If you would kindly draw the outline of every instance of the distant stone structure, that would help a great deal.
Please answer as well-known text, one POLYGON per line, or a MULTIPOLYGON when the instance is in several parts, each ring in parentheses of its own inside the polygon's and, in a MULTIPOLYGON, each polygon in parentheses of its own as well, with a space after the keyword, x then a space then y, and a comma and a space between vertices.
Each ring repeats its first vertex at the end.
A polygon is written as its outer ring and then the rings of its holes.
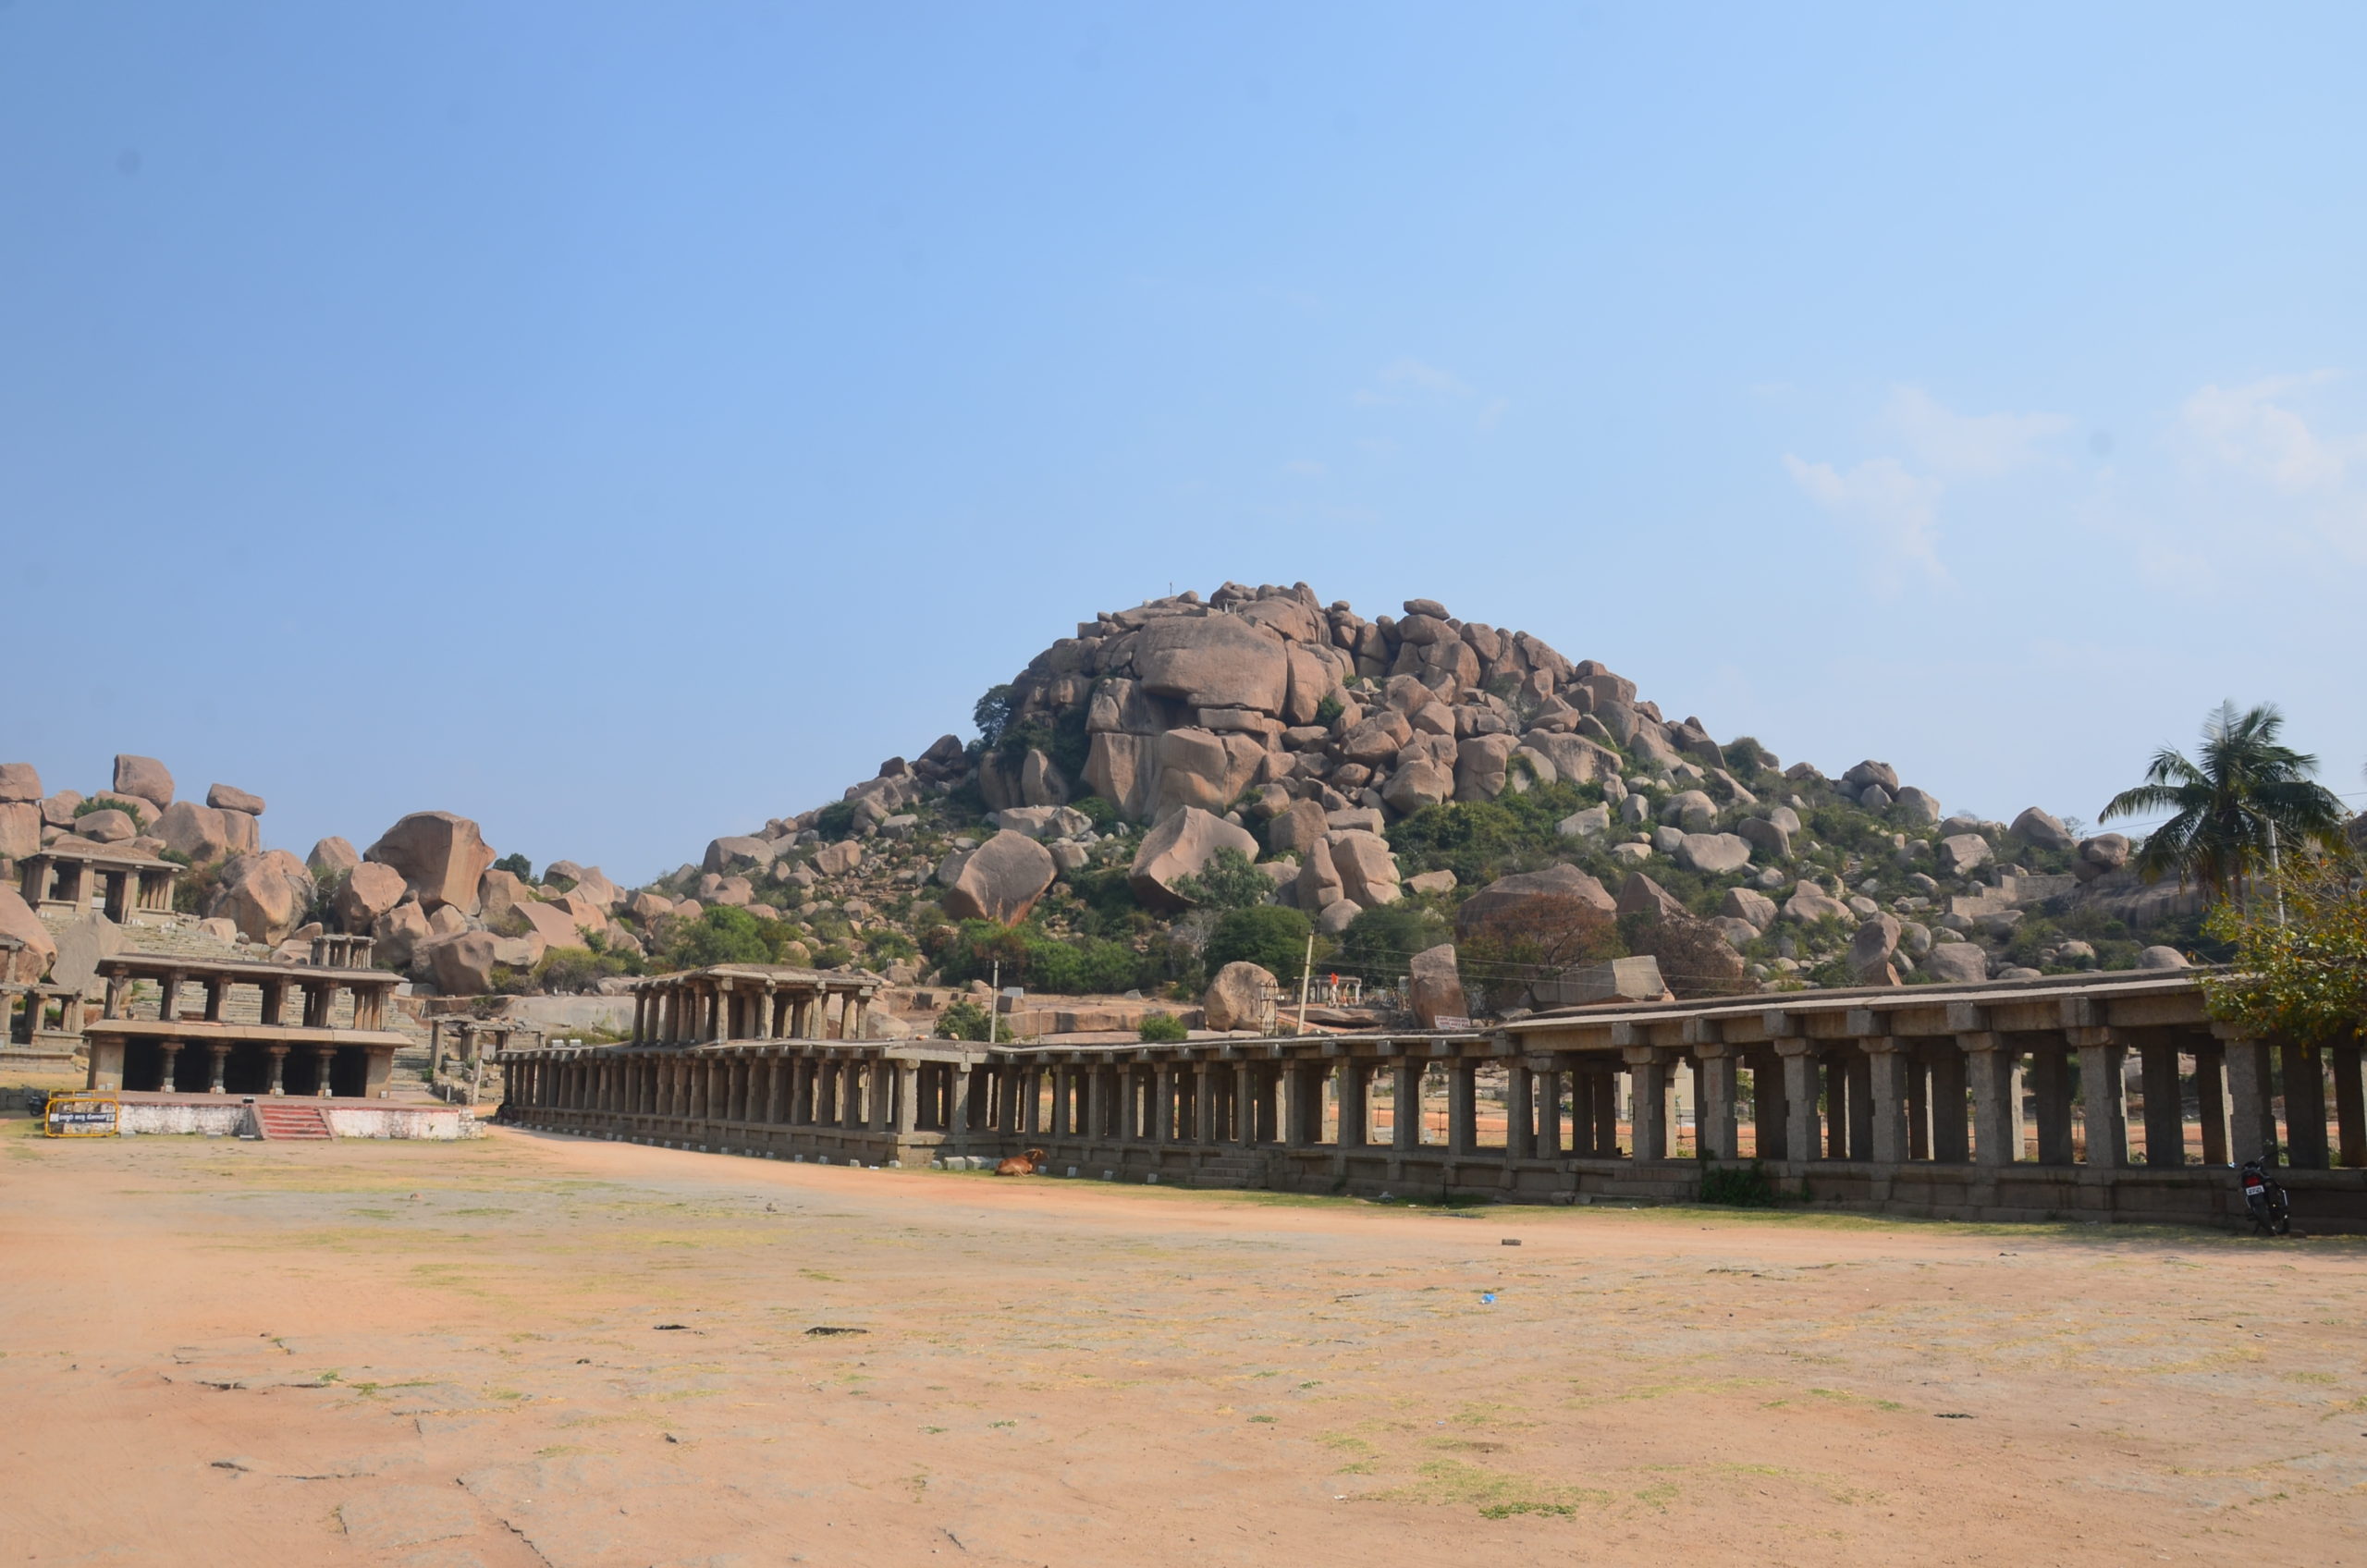
POLYGON ((25 902, 40 913, 76 916, 95 911, 118 925, 148 923, 170 916, 178 865, 130 848, 60 839, 18 860, 19 890, 25 902))
POLYGON ((382 1096, 404 1036, 385 1027, 386 1002, 399 978, 369 967, 369 942, 365 938, 325 937, 314 942, 312 964, 197 961, 172 955, 128 952, 102 959, 97 968, 106 986, 101 1017, 84 1023, 89 1088, 169 1094, 374 1098, 382 1096), (231 1019, 234 988, 253 987, 259 995, 253 1022, 231 1019), (145 981, 156 987, 151 1011, 142 1017, 134 986, 145 981), (350 1020, 342 1026, 332 1022, 340 998, 351 996, 350 1020), (193 990, 203 999, 196 1017, 185 1012, 182 999, 193 990))

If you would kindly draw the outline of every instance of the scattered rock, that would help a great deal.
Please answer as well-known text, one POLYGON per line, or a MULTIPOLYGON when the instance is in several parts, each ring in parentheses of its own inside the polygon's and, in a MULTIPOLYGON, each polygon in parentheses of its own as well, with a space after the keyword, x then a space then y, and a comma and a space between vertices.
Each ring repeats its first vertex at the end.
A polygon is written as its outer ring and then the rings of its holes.
POLYGON ((1453 890, 1457 884, 1456 875, 1451 870, 1442 869, 1418 875, 1404 880, 1402 887, 1406 890, 1416 894, 1441 894, 1453 890))
POLYGON ((391 865, 403 875, 411 892, 430 913, 448 904, 466 913, 474 913, 480 879, 496 858, 494 850, 484 843, 476 823, 450 813, 431 810, 404 816, 366 851, 363 859, 391 865))
POLYGON ((1053 854, 1029 835, 1005 827, 964 857, 940 900, 949 915, 957 920, 980 919, 1009 926, 1024 918, 1054 880, 1061 868, 1053 854))
POLYGON ((1409 1001, 1421 1028, 1439 1028, 1441 1017, 1469 1018, 1469 1005, 1459 977, 1455 947, 1443 943, 1414 955, 1409 962, 1409 1001))
POLYGON ((172 803, 175 797, 174 779, 169 772, 158 759, 118 753, 114 759, 113 793, 132 795, 154 803, 159 811, 172 803))
POLYGON ((1226 1032, 1236 1029, 1264 1031, 1273 1024, 1280 986, 1275 975, 1257 964, 1239 960, 1223 966, 1211 980, 1202 998, 1207 1027, 1226 1032))

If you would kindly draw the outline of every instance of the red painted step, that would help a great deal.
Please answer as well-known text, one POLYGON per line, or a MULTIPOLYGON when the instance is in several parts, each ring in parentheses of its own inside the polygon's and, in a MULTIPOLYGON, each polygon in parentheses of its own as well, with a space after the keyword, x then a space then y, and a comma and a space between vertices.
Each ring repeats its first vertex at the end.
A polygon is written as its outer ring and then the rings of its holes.
POLYGON ((255 1107, 259 1133, 263 1139, 279 1141, 331 1139, 335 1134, 325 1115, 317 1107, 300 1100, 257 1100, 255 1107))

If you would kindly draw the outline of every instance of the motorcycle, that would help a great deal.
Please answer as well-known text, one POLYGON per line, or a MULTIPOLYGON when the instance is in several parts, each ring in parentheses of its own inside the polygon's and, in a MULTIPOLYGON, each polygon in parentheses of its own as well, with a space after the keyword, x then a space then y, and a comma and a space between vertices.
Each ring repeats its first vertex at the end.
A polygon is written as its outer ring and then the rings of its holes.
POLYGON ((2265 1152, 2241 1167, 2240 1182, 2245 1203, 2255 1234, 2265 1236, 2290 1234, 2289 1202, 2286 1190, 2266 1171, 2266 1162, 2273 1156, 2265 1152))

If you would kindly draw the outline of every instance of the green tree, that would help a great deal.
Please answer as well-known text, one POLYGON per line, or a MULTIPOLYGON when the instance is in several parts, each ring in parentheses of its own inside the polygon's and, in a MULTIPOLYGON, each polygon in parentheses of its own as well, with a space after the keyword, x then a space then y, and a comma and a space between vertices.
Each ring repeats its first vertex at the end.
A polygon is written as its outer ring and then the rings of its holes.
POLYGON ((491 869, 507 871, 513 874, 521 881, 530 883, 533 880, 531 861, 521 853, 513 853, 495 861, 491 869))
POLYGON ((2234 962, 2227 970, 2200 976, 2213 1018, 2238 1025, 2250 1038, 2288 1037, 2307 1045, 2354 1037, 2367 1020, 2367 893, 2355 884, 2360 867, 2349 854, 2316 857, 2301 854, 2284 862, 2272 882, 2276 899, 2257 900, 2248 907, 2224 901, 2205 919, 2205 933, 2234 945, 2234 962))
POLYGON ((743 909, 717 904, 703 911, 698 920, 686 925, 670 944, 666 957, 681 969, 693 969, 721 964, 771 962, 777 950, 766 938, 763 923, 743 909))
POLYGON ((2227 701, 2205 721, 2198 759, 2165 746, 2152 758, 2144 783, 2116 795, 2101 813, 2101 820, 2166 811, 2173 815, 2145 838, 2134 863, 2148 882, 2174 873, 2181 887, 2194 880, 2215 899, 2243 898, 2250 882, 2271 859, 2273 845, 2295 851, 2312 842, 2339 849, 2345 812, 2338 798, 2311 779, 2319 760, 2280 743, 2283 717, 2275 704, 2260 704, 2240 713, 2227 701))
POLYGON ((1435 913, 1401 903, 1361 911, 1343 932, 1341 945, 1333 962, 1337 968, 1376 984, 1395 984, 1406 977, 1410 957, 1449 939, 1448 927, 1435 913))
POLYGON ((956 999, 941 1011, 935 1024, 936 1037, 953 1040, 988 1041, 992 1019, 986 1009, 969 999, 956 999))
POLYGON ((984 749, 991 751, 999 745, 1011 720, 1012 708, 1012 688, 1007 683, 994 686, 982 695, 974 707, 974 721, 978 730, 984 749))
POLYGON ((1138 1038, 1145 1043, 1181 1043, 1188 1038, 1188 1029, 1180 1018, 1169 1012, 1157 1011, 1147 1013, 1141 1020, 1138 1030, 1138 1038))
POLYGON ((1226 848, 1216 850, 1198 874, 1175 879, 1174 891, 1200 908, 1217 912, 1234 911, 1263 904, 1273 892, 1275 885, 1266 873, 1258 870, 1246 855, 1235 849, 1226 848))
POLYGON ((1306 914, 1296 909, 1264 904, 1229 911, 1218 922, 1205 948, 1205 964, 1212 972, 1233 961, 1254 962, 1284 981, 1294 981, 1304 967, 1312 924, 1306 914))

